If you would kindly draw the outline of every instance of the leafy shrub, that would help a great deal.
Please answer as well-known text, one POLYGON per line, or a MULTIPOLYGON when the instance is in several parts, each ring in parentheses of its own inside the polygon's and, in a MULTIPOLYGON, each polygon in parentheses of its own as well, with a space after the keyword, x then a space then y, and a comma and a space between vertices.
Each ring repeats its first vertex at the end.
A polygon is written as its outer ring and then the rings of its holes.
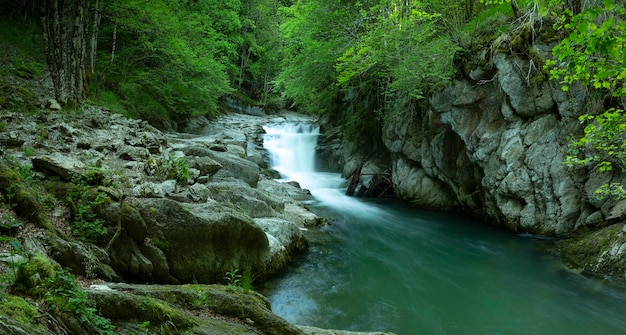
POLYGON ((71 228, 73 235, 83 240, 95 242, 101 237, 108 233, 104 220, 98 217, 96 211, 97 207, 103 204, 109 199, 105 192, 92 191, 92 189, 82 177, 77 176, 73 178, 71 185, 72 189, 68 195, 73 218, 73 224, 71 228))

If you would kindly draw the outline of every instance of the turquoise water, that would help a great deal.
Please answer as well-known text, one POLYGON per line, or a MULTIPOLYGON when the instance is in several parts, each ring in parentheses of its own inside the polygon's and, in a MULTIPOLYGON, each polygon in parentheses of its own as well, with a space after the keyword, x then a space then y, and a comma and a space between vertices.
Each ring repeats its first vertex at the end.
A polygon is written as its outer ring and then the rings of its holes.
POLYGON ((417 211, 389 202, 370 202, 365 204, 376 209, 377 215, 312 206, 316 212, 335 219, 333 224, 313 234, 311 251, 304 256, 283 276, 266 284, 261 291, 267 295, 275 313, 296 324, 338 329, 365 331, 382 330, 405 334, 626 334, 626 287, 607 280, 595 279, 567 270, 557 258, 545 252, 544 241, 502 232, 457 215, 417 211))
POLYGON ((319 215, 332 219, 332 225, 309 231, 310 252, 300 258, 284 275, 256 288, 268 297, 275 313, 296 324, 357 331, 392 331, 399 335, 436 334, 586 334, 601 335, 626 334, 626 285, 608 280, 587 277, 566 268, 558 258, 545 250, 550 241, 507 233, 460 215, 413 210, 393 201, 367 201, 343 195, 343 179, 337 174, 316 171, 314 154, 320 127, 298 123, 267 126, 264 144, 271 157, 271 163, 284 178, 296 180, 305 188, 309 188, 316 200, 308 206, 319 215))

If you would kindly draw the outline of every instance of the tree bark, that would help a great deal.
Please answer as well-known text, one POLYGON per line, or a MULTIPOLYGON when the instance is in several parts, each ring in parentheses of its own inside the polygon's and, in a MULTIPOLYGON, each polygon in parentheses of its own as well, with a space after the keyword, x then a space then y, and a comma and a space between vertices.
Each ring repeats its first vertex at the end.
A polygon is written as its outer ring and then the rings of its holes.
POLYGON ((100 19, 99 0, 44 0, 41 9, 41 19, 43 30, 43 36, 44 48, 48 65, 53 83, 56 98, 61 104, 80 103, 91 78, 95 70, 95 56, 97 44, 97 34, 100 19), (93 15, 89 12, 93 9, 93 15))

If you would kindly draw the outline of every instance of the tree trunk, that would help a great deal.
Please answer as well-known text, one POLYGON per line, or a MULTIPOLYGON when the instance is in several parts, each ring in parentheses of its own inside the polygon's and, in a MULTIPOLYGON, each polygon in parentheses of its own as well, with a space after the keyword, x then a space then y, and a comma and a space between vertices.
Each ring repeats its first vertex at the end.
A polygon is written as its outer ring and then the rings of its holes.
POLYGON ((53 83, 56 98, 61 104, 80 103, 95 67, 95 52, 97 44, 97 33, 100 19, 99 6, 99 0, 44 0, 41 9, 41 19, 42 23, 44 48, 48 65, 53 83), (93 9, 93 15, 90 14, 90 8, 93 9), (88 5, 94 3, 93 8, 88 5), (89 58, 86 57, 89 51, 89 58))

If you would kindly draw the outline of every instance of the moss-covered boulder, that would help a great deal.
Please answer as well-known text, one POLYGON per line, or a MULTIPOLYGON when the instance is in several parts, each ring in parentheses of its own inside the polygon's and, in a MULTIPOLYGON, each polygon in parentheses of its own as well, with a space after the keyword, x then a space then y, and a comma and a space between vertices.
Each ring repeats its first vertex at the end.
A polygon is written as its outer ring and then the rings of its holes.
POLYGON ((45 229, 50 232, 54 233, 56 232, 40 201, 32 191, 31 189, 13 169, 0 158, 0 195, 7 199, 10 198, 16 213, 29 219, 40 227, 45 229))
POLYGON ((579 237, 561 241, 556 245, 559 251, 564 260, 574 267, 589 273, 601 275, 622 276, 626 276, 626 233, 623 223, 618 223, 579 237))
POLYGON ((221 285, 185 285, 181 286, 114 284, 87 289, 90 298, 94 300, 99 310, 114 322, 125 321, 141 322, 149 320, 152 325, 173 324, 179 333, 187 331, 196 334, 256 334, 279 335, 300 335, 304 334, 300 329, 272 313, 267 299, 252 291, 245 292, 240 288, 221 285))
POLYGON ((223 281, 224 274, 231 269, 248 267, 256 274, 266 275, 266 265, 270 256, 269 243, 264 231, 243 214, 216 202, 210 201, 202 204, 190 203, 181 203, 168 199, 145 199, 139 203, 140 212, 148 228, 148 240, 161 250, 167 258, 171 275, 179 281, 185 283, 197 282, 206 283, 214 283, 223 281))

